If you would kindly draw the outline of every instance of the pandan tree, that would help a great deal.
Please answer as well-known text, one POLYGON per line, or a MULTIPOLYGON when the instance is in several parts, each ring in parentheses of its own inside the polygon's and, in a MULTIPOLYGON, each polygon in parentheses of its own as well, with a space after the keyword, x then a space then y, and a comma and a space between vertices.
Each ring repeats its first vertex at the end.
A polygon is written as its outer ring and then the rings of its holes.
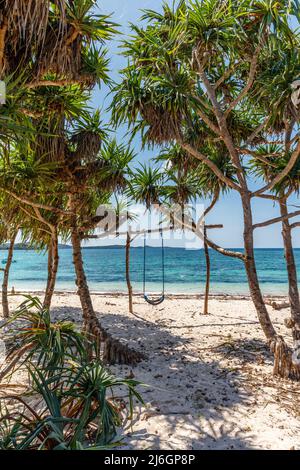
POLYGON ((109 16, 95 14, 93 9, 96 5, 96 0, 2 0, 0 6, 0 69, 1 79, 15 74, 20 75, 26 68, 26 86, 31 89, 42 86, 50 85, 59 87, 67 84, 78 83, 78 79, 88 85, 94 84, 95 73, 104 71, 99 68, 99 59, 106 61, 103 54, 96 45, 97 41, 102 42, 110 37, 114 30, 109 16))
MULTIPOLYGON (((98 111, 92 115, 87 104, 94 86, 109 83, 108 64, 104 43, 114 32, 114 26, 107 16, 96 15, 93 10, 96 2, 92 0, 73 0, 62 2, 48 2, 48 15, 44 27, 44 37, 42 41, 38 38, 34 48, 27 50, 22 64, 26 64, 26 77, 18 95, 17 105, 30 120, 34 129, 35 137, 30 143, 28 151, 30 161, 19 152, 18 148, 13 149, 23 164, 19 172, 14 172, 12 159, 2 162, 1 183, 2 190, 25 207, 46 225, 53 215, 59 217, 61 230, 69 232, 72 241, 74 262, 79 295, 81 300, 86 331, 105 343, 104 355, 107 360, 130 361, 138 358, 138 354, 131 351, 109 335, 100 324, 94 311, 84 271, 81 248, 81 242, 95 227, 98 221, 95 215, 98 204, 108 200, 113 187, 124 184, 120 174, 110 174, 106 171, 110 166, 105 157, 102 141, 104 136, 98 111), (29 173, 30 179, 23 178, 29 173)), ((7 73, 14 73, 13 62, 7 50, 5 56, 7 73)), ((14 32, 20 42, 24 39, 19 29, 19 36, 14 32)), ((32 7, 37 7, 40 2, 32 2, 32 7)), ((30 27, 27 20, 25 29, 30 27)))
MULTIPOLYGON (((21 154, 21 157, 15 150, 10 156, 10 160, 9 167, 2 161, 0 165, 0 172, 3 176, 2 181, 7 190, 2 192, 1 205, 1 224, 2 238, 6 238, 9 243, 8 255, 3 277, 2 294, 2 302, 4 315, 6 318, 9 314, 7 294, 8 286, 8 280, 12 261, 15 242, 18 232, 21 235, 20 240, 37 250, 43 250, 48 247, 53 247, 49 250, 48 273, 48 280, 45 293, 44 308, 50 308, 52 298, 54 290, 56 277, 58 266, 58 237, 59 221, 62 214, 54 213, 43 213, 38 204, 34 207, 23 202, 20 195, 29 193, 33 190, 42 190, 39 184, 43 179, 43 190, 49 182, 49 171, 43 166, 38 166, 34 168, 34 163, 29 155, 21 154), (28 184, 28 177, 30 177, 31 187, 28 184), (34 172, 39 175, 36 179, 34 176, 34 172), (13 178, 14 184, 9 184, 13 178)), ((55 198, 50 202, 53 204, 55 198)))
MULTIPOLYGON (((299 226, 299 222, 291 223, 288 217, 290 212, 289 204, 289 200, 292 195, 299 195, 300 181, 300 159, 287 176, 274 187, 269 197, 278 206, 280 213, 280 219, 282 226, 282 235, 288 279, 289 304, 291 311, 291 316, 285 323, 287 327, 292 329, 293 338, 295 342, 300 340, 299 331, 298 327, 300 319, 300 302, 297 271, 293 247, 293 239, 292 237, 293 229, 299 226)), ((255 175, 263 178, 267 183, 278 175, 286 165, 290 157, 290 151, 284 150, 284 146, 276 145, 267 146, 263 146, 257 151, 251 163, 255 175), (266 160, 264 157, 266 154, 270 156, 266 160)), ((275 308, 279 307, 274 303, 275 308)), ((257 224, 258 229, 261 224, 257 224)))
MULTIPOLYGON (((216 226, 218 225, 208 226, 206 219, 213 210, 220 198, 220 195, 228 191, 228 187, 204 164, 200 163, 198 171, 200 182, 198 179, 198 184, 200 183, 202 197, 210 198, 210 203, 205 209, 203 214, 204 220, 204 248, 206 263, 206 280, 204 304, 203 314, 209 314, 208 304, 210 291, 210 285, 211 265, 208 241, 208 231, 210 228, 222 228, 222 225, 216 226)), ((235 179, 235 169, 229 160, 223 158, 222 154, 217 153, 211 155, 211 156, 218 168, 229 178, 233 180, 235 179)))
MULTIPOLYGON (((58 101, 55 91, 74 84, 90 89, 94 84, 106 79, 107 62, 104 48, 96 45, 109 38, 114 31, 113 25, 107 16, 94 14, 93 9, 96 2, 92 0, 79 1, 75 0, 32 0, 28 1, 18 0, 2 0, 0 4, 0 79, 6 83, 6 100, 3 96, 0 108, 0 124, 1 164, 2 170, 6 172, 10 165, 11 151, 18 145, 17 153, 22 153, 23 167, 26 161, 27 145, 41 156, 39 164, 56 163, 60 156, 62 138, 58 131, 63 125, 62 103, 58 101), (47 132, 51 133, 52 139, 47 139, 47 132)), ((48 283, 44 306, 49 306, 54 285, 58 262, 57 243, 57 222, 47 220, 46 228, 51 231, 51 242, 49 242, 49 268, 48 283)), ((48 217, 40 211, 41 207, 29 205, 31 214, 43 224, 48 217)), ((74 104, 71 112, 77 112, 74 104)), ((30 172, 23 177, 30 177, 30 172)), ((14 198, 21 204, 22 200, 14 198)), ((60 212, 55 211, 56 218, 60 212)), ((32 162, 28 162, 29 169, 32 162)))
MULTIPOLYGON (((94 336, 104 344, 104 360, 110 361, 131 362, 139 359, 139 355, 125 346, 115 339, 101 326, 94 310, 84 268, 81 245, 83 240, 88 237, 102 219, 102 216, 97 216, 97 208, 101 205, 108 203, 112 193, 124 187, 129 164, 133 157, 133 153, 126 147, 118 144, 114 141, 105 143, 107 134, 101 125, 100 115, 98 111, 93 114, 89 114, 87 108, 81 112, 81 118, 72 119, 72 130, 66 120, 66 127, 61 135, 61 145, 60 161, 56 163, 52 162, 41 163, 41 157, 35 149, 32 154, 31 166, 29 168, 29 156, 24 162, 19 154, 12 156, 9 171, 3 171, 1 175, 2 187, 5 192, 20 203, 25 213, 45 227, 51 238, 51 242, 57 241, 58 227, 61 232, 68 233, 72 243, 74 264, 79 297, 82 305, 85 332, 94 336), (30 180, 24 176, 30 171, 30 180), (56 229, 52 234, 51 228, 56 229)), ((48 286, 50 298, 54 290, 48 286)), ((78 87, 77 92, 82 93, 78 87)))
MULTIPOLYGON (((255 101, 253 95, 264 76, 268 73, 269 58, 274 64, 282 58, 282 44, 289 44, 290 49, 295 50, 295 61, 299 50, 299 38, 290 24, 292 14, 297 12, 297 2, 277 1, 182 0, 172 7, 164 4, 162 13, 151 11, 144 12, 145 26, 133 26, 133 36, 124 42, 124 48, 130 64, 123 72, 123 80, 116 86, 112 107, 115 124, 127 121, 133 129, 133 133, 142 132, 144 140, 159 145, 175 143, 188 153, 191 159, 197 159, 211 169, 224 184, 239 194, 243 212, 244 240, 244 252, 235 255, 244 261, 250 292, 260 324, 275 357, 275 373, 284 377, 299 378, 299 366, 292 361, 292 352, 278 334, 272 322, 265 304, 258 278, 254 252, 254 234, 255 226, 252 205, 253 198, 265 196, 290 173, 300 156, 300 140, 289 138, 290 157, 286 165, 274 179, 254 191, 246 162, 254 148, 260 143, 272 143, 274 139, 274 127, 269 123, 277 113, 276 106, 263 107, 259 100, 255 101), (236 171, 236 182, 222 173, 206 151, 207 141, 229 158, 236 171), (188 135, 196 120, 199 131, 199 142, 189 139, 188 135)), ((285 91, 284 100, 286 107, 293 107, 294 85, 297 77, 293 76, 285 91)), ((281 76, 281 70, 274 68, 274 84, 281 76)), ((270 91, 266 98, 272 104, 272 95, 270 91)), ((276 137, 283 138, 279 128, 276 137)))
MULTIPOLYGON (((50 30, 50 21, 53 28, 53 35, 62 36, 65 24, 65 12, 67 7, 73 3, 65 0, 53 1, 32 0, 28 1, 20 0, 2 0, 0 6, 0 15, 1 20, 0 27, 0 49, 1 53, 0 58, 1 74, 10 73, 18 68, 18 59, 21 66, 27 66, 33 48, 39 52, 44 46, 45 40, 50 30)), ((52 54, 54 54, 55 43, 53 43, 52 54)))
MULTIPOLYGON (((285 322, 286 326, 291 329, 296 346, 300 338, 300 304, 297 273, 293 248, 292 232, 295 227, 299 226, 299 222, 292 223, 289 217, 293 210, 289 203, 290 197, 299 194, 299 157, 284 179, 278 179, 278 175, 289 165, 295 145, 299 140, 300 101, 299 87, 300 83, 297 78, 300 74, 299 47, 294 47, 288 42, 281 45, 281 54, 275 65, 272 53, 266 57, 266 67, 255 87, 252 94, 254 99, 267 113, 270 106, 275 110, 269 117, 269 132, 273 132, 273 138, 271 143, 252 149, 251 155, 252 159, 252 167, 256 175, 264 179, 267 185, 277 178, 277 183, 272 188, 268 195, 261 195, 275 203, 279 208, 285 257, 288 276, 289 294, 289 304, 283 303, 284 306, 290 306, 291 316, 285 322)), ((264 222, 256 224, 256 229, 265 226, 264 222)), ((290 362, 290 355, 286 352, 285 356, 290 362)), ((274 308, 281 308, 277 304, 273 303, 274 308)))
POLYGON ((95 314, 84 270, 81 248, 81 241, 88 237, 101 221, 103 216, 96 216, 96 210, 99 205, 108 203, 113 192, 120 190, 127 184, 126 175, 128 171, 128 166, 133 157, 132 152, 122 145, 118 146, 114 141, 103 146, 101 151, 102 137, 100 131, 97 112, 93 120, 88 122, 80 122, 70 140, 69 153, 69 161, 72 162, 69 171, 70 176, 65 181, 67 195, 67 206, 72 214, 69 221, 73 251, 73 258, 76 274, 76 281, 81 302, 86 331, 91 333, 104 343, 105 348, 104 359, 110 362, 132 362, 139 359, 139 355, 116 340, 101 326, 95 314))

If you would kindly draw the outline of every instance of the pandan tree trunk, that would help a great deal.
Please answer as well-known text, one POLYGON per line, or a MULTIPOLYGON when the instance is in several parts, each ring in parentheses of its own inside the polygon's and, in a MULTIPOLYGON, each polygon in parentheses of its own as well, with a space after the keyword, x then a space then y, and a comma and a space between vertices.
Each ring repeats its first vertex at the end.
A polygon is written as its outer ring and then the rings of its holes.
POLYGON ((43 304, 43 308, 47 310, 50 309, 55 287, 58 269, 59 263, 58 239, 57 231, 55 230, 52 236, 51 241, 48 248, 48 278, 46 290, 43 304))
POLYGON ((5 267, 3 276, 2 291, 2 302, 3 314, 4 318, 8 318, 10 313, 9 311, 8 294, 8 284, 11 265, 12 264, 15 241, 17 236, 17 232, 18 231, 14 232, 10 240, 9 244, 8 255, 5 267))
MULTIPOLYGON (((298 284, 297 271, 293 248, 292 235, 292 231, 289 220, 287 219, 282 221, 282 233, 287 271, 288 275, 289 295, 289 299, 291 312, 291 316, 285 323, 286 326, 291 329, 295 347, 299 346, 300 336, 300 302, 298 284)), ((295 378, 300 379, 300 365, 294 364, 291 356, 293 353, 284 344, 283 346, 288 357, 287 364, 287 368, 290 367, 289 376, 295 378)), ((280 205, 280 212, 282 217, 288 215, 287 201, 286 198, 282 198, 279 203, 280 205)), ((289 374, 287 370, 285 374, 289 374)))
MULTIPOLYGON (((300 331, 300 302, 298 285, 297 272, 293 248, 292 237, 292 231, 289 220, 287 219, 282 221, 282 234, 284 245, 284 250, 286 262, 288 276, 289 290, 289 296, 291 311, 291 318, 294 323, 298 326, 298 332, 294 331, 295 335, 294 339, 299 341, 300 337, 299 333, 300 331)), ((287 202, 285 198, 280 201, 280 208, 281 216, 284 217, 288 214, 287 202)))
POLYGON ((261 327, 266 337, 270 343, 276 338, 276 333, 266 307, 260 287, 257 272, 254 252, 253 221, 251 203, 251 199, 249 193, 245 191, 242 194, 242 200, 244 219, 244 232, 243 236, 244 242, 245 262, 245 266, 249 288, 251 297, 254 304, 261 327))
POLYGON ((52 248, 52 243, 51 241, 48 245, 47 256, 48 254, 47 272, 47 279, 46 292, 48 291, 50 283, 51 278, 52 264, 53 259, 52 248))
POLYGON ((80 298, 81 303, 83 312, 83 316, 86 330, 91 332, 94 328, 94 324, 98 323, 97 322, 96 317, 94 310, 86 277, 84 269, 81 246, 81 238, 77 230, 78 229, 73 227, 71 241, 72 239, 73 257, 73 261, 75 269, 76 277, 76 284, 78 288, 78 294, 80 298))
POLYGON ((208 230, 204 229, 204 249, 206 264, 206 280, 205 293, 203 314, 206 315, 210 314, 209 313, 208 308, 209 303, 210 285, 210 269, 211 265, 210 260, 209 248, 206 241, 207 235, 207 231, 208 230))
POLYGON ((131 242, 131 238, 129 233, 127 233, 126 248, 126 279, 128 292, 129 306, 129 312, 133 314, 133 291, 130 276, 130 254, 131 242))
POLYGON ((276 337, 276 332, 274 328, 266 307, 262 294, 259 283, 258 278, 254 256, 254 251, 252 241, 252 236, 249 232, 244 235, 245 257, 246 255, 245 265, 250 294, 252 300, 256 309, 257 315, 261 326, 266 338, 270 341, 276 337))
POLYGON ((80 299, 83 312, 84 328, 85 333, 96 342, 98 353, 101 353, 103 361, 111 364, 115 363, 126 364, 134 364, 144 359, 144 355, 132 350, 110 335, 101 325, 95 313, 84 269, 81 246, 81 237, 75 222, 74 221, 72 229, 71 236, 73 252, 73 260, 76 276, 76 284, 78 288, 78 294, 80 299))

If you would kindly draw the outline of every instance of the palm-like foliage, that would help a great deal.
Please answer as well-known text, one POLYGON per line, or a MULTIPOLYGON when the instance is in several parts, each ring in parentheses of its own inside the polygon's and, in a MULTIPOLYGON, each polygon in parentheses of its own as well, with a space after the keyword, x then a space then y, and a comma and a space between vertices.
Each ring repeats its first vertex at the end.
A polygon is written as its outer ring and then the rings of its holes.
MULTIPOLYGON (((278 41, 275 34, 285 34, 290 38, 289 45, 291 51, 295 49, 296 36, 291 39, 291 33, 288 27, 288 16, 290 12, 286 2, 252 2, 246 1, 238 2, 211 0, 181 3, 174 11, 165 4, 162 15, 148 10, 143 18, 150 22, 145 28, 133 28, 134 34, 133 39, 123 44, 132 61, 124 72, 124 81, 116 87, 113 105, 113 117, 116 123, 128 120, 129 124, 135 124, 134 131, 143 130, 146 140, 159 143, 175 140, 186 134, 186 129, 192 128, 191 124, 199 107, 214 121, 214 117, 209 112, 209 105, 203 97, 203 89, 199 83, 199 59, 204 64, 209 80, 218 82, 224 70, 233 67, 233 72, 221 80, 216 91, 219 100, 225 108, 229 100, 237 97, 244 87, 247 80, 248 66, 244 59, 253 55, 265 28, 271 28, 274 32, 274 46, 271 39, 261 56, 259 63, 261 70, 257 83, 264 82, 264 74, 268 74, 267 62, 276 67, 275 54, 278 58, 278 41)), ((249 103, 244 100, 238 109, 230 114, 228 125, 238 141, 246 141, 251 134, 261 113, 253 105, 249 109, 249 103)), ((295 56, 292 63, 297 64, 298 62, 295 56)), ((285 100, 291 97, 288 93, 285 100)))
MULTIPOLYGON (((133 128, 133 132, 142 131, 145 142, 172 145, 176 144, 188 154, 190 160, 199 160, 199 179, 210 195, 218 196, 220 190, 230 187, 240 194, 244 214, 244 260, 251 294, 263 329, 268 339, 273 338, 277 342, 276 333, 266 309, 256 273, 253 239, 254 223, 252 219, 251 206, 252 197, 260 196, 263 192, 273 188, 278 179, 283 180, 299 155, 299 144, 297 139, 291 140, 294 132, 298 132, 299 112, 292 99, 295 94, 295 81, 298 77, 299 54, 299 36, 290 25, 291 15, 298 2, 267 0, 190 0, 178 3, 174 8, 164 7, 162 13, 145 12, 144 19, 148 21, 145 26, 133 28, 133 36, 124 44, 129 58, 129 63, 123 74, 124 79, 115 89, 113 105, 113 119, 118 124, 126 122, 133 128), (283 130, 286 138, 286 161, 290 153, 291 159, 274 181, 256 191, 251 191, 247 164, 249 156, 255 154, 258 145, 283 140, 283 130)), ((185 165, 185 171, 194 175, 196 164, 187 165, 184 159, 180 159, 185 165)), ((177 185, 184 174, 179 167, 174 169, 177 185)), ((241 258, 238 253, 227 253, 215 245, 217 252, 241 258)), ((186 197, 190 196, 183 184, 181 194, 186 197)), ((275 373, 283 374, 286 363, 282 360, 283 369, 275 373)))
MULTIPOLYGON (((17 49, 25 46, 27 53, 31 45, 38 47, 42 45, 45 39, 47 31, 47 27, 49 22, 49 15, 54 16, 57 23, 58 31, 61 31, 65 21, 65 8, 66 4, 65 0, 60 0, 57 2, 47 0, 43 1, 39 0, 31 0, 27 1, 21 0, 4 0, 1 4, 2 15, 7 21, 8 36, 7 41, 11 46, 6 48, 17 55, 17 49)), ((12 56, 5 57, 6 63, 6 69, 12 63, 12 56)), ((24 57, 28 58, 28 54, 24 57)))
POLYGON ((141 165, 132 173, 128 189, 127 194, 131 197, 136 201, 145 204, 148 209, 154 204, 158 204, 162 193, 163 176, 159 168, 152 168, 151 166, 141 165))
POLYGON ((263 70, 257 81, 253 91, 253 99, 260 102, 265 108, 273 110, 270 121, 270 125, 274 131, 280 132, 284 131, 287 120, 291 119, 295 120, 299 120, 299 111, 292 105, 291 96, 293 91, 292 86, 293 82, 297 80, 300 76, 300 72, 299 37, 297 36, 295 41, 291 44, 288 43, 284 44, 276 42, 271 53, 264 54, 262 58, 263 64, 263 70))
MULTIPOLYGON (((74 1, 65 0, 51 1, 32 0, 28 1, 21 0, 5 1, 1 3, 0 10, 1 16, 0 25, 2 33, 1 42, 0 77, 5 79, 7 86, 7 104, 1 107, 0 120, 2 124, 0 133, 19 134, 24 134, 28 128, 32 129, 30 118, 41 118, 53 119, 53 113, 48 113, 51 109, 57 113, 57 98, 52 95, 56 95, 61 81, 62 88, 76 83, 89 88, 102 82, 108 83, 108 61, 105 48, 99 45, 112 36, 115 32, 115 26, 107 15, 95 15, 94 8, 96 4, 94 0, 74 1), (42 104, 42 99, 41 87, 54 83, 54 86, 44 92, 44 98, 51 96, 52 104, 46 103, 42 104), (55 100, 56 108, 52 109, 55 100), (42 112, 47 108, 47 113, 42 112)), ((54 134, 53 127, 47 130, 54 134)))
MULTIPOLYGON (((278 175, 286 166, 291 156, 291 152, 285 152, 281 146, 275 144, 271 145, 261 146, 256 149, 255 156, 251 160, 251 168, 255 176, 263 178, 267 182, 268 182, 278 175)), ((283 179, 273 188, 273 192, 278 195, 286 193, 299 193, 300 183, 300 161, 298 160, 287 176, 283 179)))
POLYGON ((93 46, 83 50, 82 65, 81 73, 86 77, 86 81, 87 85, 90 77, 90 82, 91 86, 96 82, 99 86, 103 83, 109 85, 110 81, 108 73, 109 71, 109 60, 107 57, 107 49, 102 49, 100 50, 93 46))
MULTIPOLYGON (((37 57, 37 71, 38 75, 44 74, 50 72, 73 79, 78 79, 79 74, 81 74, 81 82, 90 85, 97 82, 98 78, 94 73, 99 67, 90 68, 89 73, 83 73, 88 71, 86 68, 86 59, 88 52, 88 48, 93 46, 97 42, 103 42, 109 38, 114 34, 116 25, 111 22, 108 16, 94 14, 94 8, 96 4, 94 0, 88 0, 80 1, 76 0, 71 2, 65 1, 64 25, 61 31, 54 28, 56 18, 56 14, 52 15, 50 11, 50 23, 45 42, 44 48, 37 57)), ((95 60, 103 64, 103 55, 94 56, 95 60)))
POLYGON ((196 199, 197 197, 202 195, 201 189, 199 189, 199 184, 197 174, 196 172, 194 173, 189 172, 188 174, 184 175, 177 175, 171 174, 168 180, 168 184, 164 186, 163 192, 168 201, 172 203, 178 204, 182 207, 189 202, 196 199))
POLYGON ((174 74, 159 76, 150 76, 145 79, 139 70, 134 67, 130 67, 124 72, 126 87, 124 86, 124 82, 114 88, 114 96, 112 106, 113 121, 118 124, 127 118, 131 124, 136 120, 139 115, 143 118, 134 129, 134 133, 142 131, 144 140, 153 143, 161 144, 180 137, 182 123, 185 117, 190 115, 190 104, 191 100, 185 93, 191 78, 184 68, 177 70, 174 74))
POLYGON ((134 151, 127 144, 118 144, 115 138, 106 144, 102 150, 101 157, 103 160, 103 171, 101 177, 101 184, 108 189, 119 192, 125 189, 127 183, 130 170, 130 164, 135 157, 134 151))
POLYGON ((3 326, 13 328, 6 338, 13 346, 8 355, 8 362, 12 361, 17 368, 25 363, 28 369, 32 390, 20 396, 11 396, 1 399, 0 418, 0 449, 5 450, 77 450, 86 448, 99 449, 107 447, 115 437, 118 428, 122 426, 127 419, 132 420, 134 401, 144 403, 137 389, 139 382, 134 380, 117 378, 102 366, 98 360, 91 360, 86 348, 87 342, 86 337, 79 333, 71 322, 52 323, 48 311, 44 310, 38 299, 29 297, 20 306, 14 317, 3 326), (123 389, 126 393, 120 398, 119 394, 123 389), (6 405, 5 399, 9 399, 9 406, 6 405))
MULTIPOLYGON (((14 0, 14 25, 11 20, 9 34, 5 24, 9 2, 0 2, 0 29, 3 25, 0 48, 0 78, 6 74, 19 76, 19 66, 23 72, 22 87, 15 100, 8 102, 15 114, 21 112, 28 118, 32 127, 31 140, 19 138, 15 142, 2 139, 6 157, 1 160, 0 186, 6 194, 19 203, 24 216, 25 236, 36 246, 57 246, 57 234, 72 240, 74 262, 79 292, 85 320, 85 329, 104 343, 103 354, 113 360, 130 362, 136 360, 139 355, 121 344, 102 328, 94 312, 84 271, 80 242, 93 231, 99 220, 95 216, 99 204, 107 204, 114 190, 118 191, 125 185, 129 162, 133 155, 125 147, 107 143, 106 128, 102 126, 100 112, 92 113, 89 107, 92 89, 96 83, 109 83, 107 54, 103 44, 115 33, 115 27, 108 16, 95 14, 96 1, 92 0, 73 0, 45 1, 41 12, 42 30, 35 36, 24 14, 24 1, 14 0), (47 233, 37 245, 35 238, 40 239, 39 231, 47 233), (14 40, 10 46, 9 40, 13 35, 14 40), (32 39, 27 44, 23 41, 27 38, 32 39), (30 218, 34 221, 30 226, 30 218)), ((28 5, 32 8, 27 17, 37 22, 40 0, 31 0, 28 5)), ((52 270, 53 277, 47 279, 52 290, 58 258, 57 250, 53 249, 56 262, 48 262, 48 271, 52 270)), ((6 112, 4 105, 0 110, 6 112)))
POLYGON ((281 134, 291 116, 295 119, 296 115, 291 103, 291 84, 298 76, 298 39, 289 26, 289 16, 293 10, 293 2, 253 1, 245 0, 241 2, 210 0, 180 2, 172 7, 164 4, 162 14, 147 10, 142 18, 147 22, 145 27, 133 27, 133 37, 123 44, 130 61, 128 66, 124 71, 124 80, 116 87, 112 107, 115 124, 126 122, 133 127, 133 132, 142 131, 145 143, 169 143, 170 158, 163 154, 160 159, 170 161, 173 169, 180 177, 198 168, 199 186, 207 189, 207 194, 214 194, 217 188, 225 190, 230 180, 239 185, 236 161, 232 162, 232 151, 218 135, 219 119, 208 96, 206 79, 216 96, 219 113, 226 115, 226 125, 232 142, 240 156, 240 172, 244 172, 246 180, 246 166, 243 162, 246 145, 258 146, 274 136, 282 138, 281 134), (212 162, 226 177, 221 181, 207 165, 193 159, 183 146, 186 142, 212 162), (254 84, 249 87, 249 64, 257 54, 256 75, 254 84), (226 110, 237 98, 237 103, 227 115, 226 110), (271 114, 268 96, 272 96, 271 114), (265 125, 259 128, 265 119, 265 125))
POLYGON ((82 118, 75 121, 70 140, 71 144, 75 145, 73 153, 73 159, 78 165, 86 163, 86 168, 96 160, 101 148, 101 144, 107 137, 106 131, 102 124, 101 115, 99 109, 92 114, 87 114, 82 118))
MULTIPOLYGON (((225 192, 229 190, 227 185, 215 175, 215 173, 203 163, 200 163, 197 170, 198 178, 198 183, 203 192, 207 196, 211 196, 218 192, 225 192)), ((227 155, 220 152, 218 148, 214 148, 212 145, 207 148, 207 152, 210 156, 210 159, 217 167, 221 171, 224 176, 233 182, 237 182, 236 169, 227 155)))
MULTIPOLYGON (((190 181, 191 185, 190 188, 193 189, 194 197, 203 197, 212 196, 217 190, 227 191, 228 187, 221 181, 207 165, 196 160, 191 160, 187 152, 178 145, 173 145, 165 149, 156 157, 155 161, 160 162, 164 162, 165 168, 165 178, 169 176, 173 179, 173 183, 177 182, 179 184, 182 177, 182 183, 190 181)), ((210 155, 210 159, 226 177, 236 183, 236 170, 228 157, 220 152, 220 144, 215 145, 204 145, 202 150, 205 149, 205 153, 210 155)))
POLYGON ((102 42, 110 38, 115 32, 114 25, 110 20, 110 15, 96 15, 93 9, 96 5, 96 0, 75 0, 67 3, 66 16, 67 21, 79 34, 83 36, 86 42, 95 41, 100 41, 102 42))

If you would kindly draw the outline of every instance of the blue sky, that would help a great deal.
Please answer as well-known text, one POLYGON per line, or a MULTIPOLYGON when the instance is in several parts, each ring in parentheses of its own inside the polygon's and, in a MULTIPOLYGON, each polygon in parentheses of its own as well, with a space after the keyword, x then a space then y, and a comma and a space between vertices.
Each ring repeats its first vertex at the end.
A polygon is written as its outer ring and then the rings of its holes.
MULTIPOLYGON (((226 195, 222 199, 217 205, 207 220, 207 223, 223 223, 224 229, 211 232, 211 237, 218 243, 225 247, 242 247, 243 219, 239 195, 236 192, 232 191, 226 195)), ((130 34, 130 22, 134 23, 138 22, 141 14, 141 9, 148 8, 157 10, 161 8, 162 0, 111 0, 108 2, 98 2, 98 6, 99 12, 105 14, 112 13, 113 20, 120 25, 119 29, 122 34, 126 35, 130 34)), ((256 231, 255 238, 255 246, 259 248, 270 247, 282 247, 281 230, 281 225, 277 224, 270 227, 262 229, 256 231)), ((119 70, 126 65, 126 60, 122 57, 119 43, 121 35, 109 43, 109 54, 111 58, 111 75, 114 80, 119 81, 119 70)), ((257 222, 274 217, 279 215, 278 208, 270 201, 259 199, 253 200, 253 213, 257 222)), ((104 87, 94 93, 93 106, 105 109, 109 103, 108 90, 104 87)), ((137 138, 134 144, 138 161, 147 161, 156 153, 152 151, 141 151, 140 141, 137 138)), ((300 247, 300 228, 294 231, 294 247, 300 247)), ((118 140, 124 141, 124 129, 120 129, 117 133, 118 140)), ((291 198, 290 204, 299 204, 299 199, 291 198)), ((111 239, 108 244, 112 243, 111 239)))

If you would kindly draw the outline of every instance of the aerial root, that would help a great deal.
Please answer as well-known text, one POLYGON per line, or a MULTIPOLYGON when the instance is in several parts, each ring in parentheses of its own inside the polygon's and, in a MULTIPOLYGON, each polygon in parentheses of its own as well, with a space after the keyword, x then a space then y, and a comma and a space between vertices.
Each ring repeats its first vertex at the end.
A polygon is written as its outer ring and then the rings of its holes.
POLYGON ((111 337, 106 340, 105 344, 104 342, 103 360, 105 363, 114 364, 125 364, 132 365, 140 362, 145 359, 145 356, 138 352, 130 348, 126 345, 124 345, 119 341, 111 337))

